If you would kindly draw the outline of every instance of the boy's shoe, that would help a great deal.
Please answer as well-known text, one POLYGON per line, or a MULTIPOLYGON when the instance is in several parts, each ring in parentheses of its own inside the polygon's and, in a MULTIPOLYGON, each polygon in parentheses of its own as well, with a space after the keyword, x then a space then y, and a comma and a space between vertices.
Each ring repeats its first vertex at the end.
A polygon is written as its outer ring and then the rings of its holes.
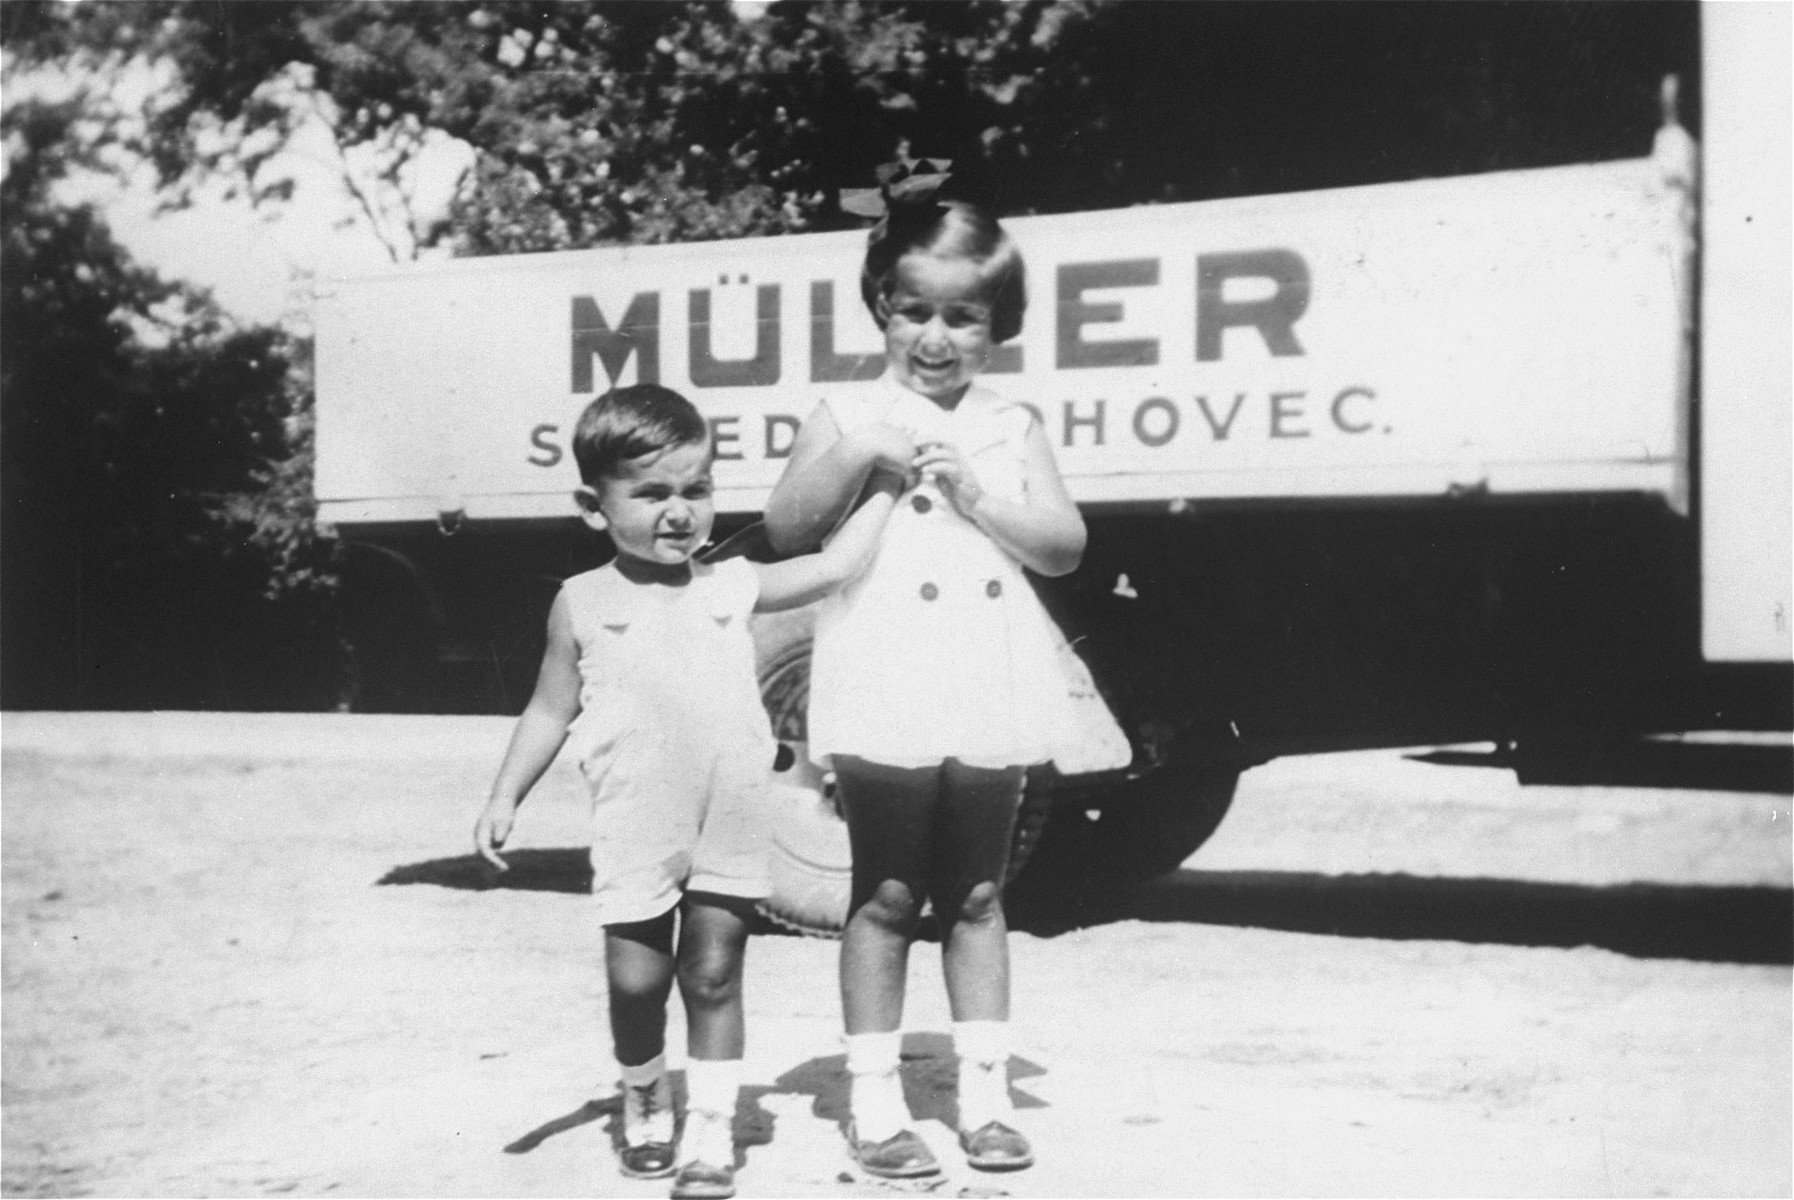
POLYGON ((670 1193, 672 1200, 729 1200, 735 1193, 733 1165, 718 1166, 694 1160, 679 1168, 670 1193))
POLYGON ((623 1175, 634 1178, 660 1178, 673 1174, 676 1156, 671 1090, 663 1074, 652 1083, 644 1086, 623 1086, 623 1123, 618 1152, 623 1175))
POLYGON ((653 1142, 635 1146, 620 1144, 618 1151, 621 1174, 631 1178, 646 1179, 663 1178, 674 1173, 675 1146, 670 1143, 653 1142))
POLYGON ((993 1120, 973 1131, 959 1132, 959 1142, 967 1157, 968 1165, 981 1171, 1003 1171, 1020 1170, 1031 1166, 1034 1160, 1029 1142, 1022 1134, 998 1121, 993 1120))
POLYGON ((881 1142, 861 1141, 855 1128, 850 1122, 848 1137, 856 1163, 868 1174, 886 1178, 912 1178, 937 1174, 940 1170, 939 1164, 924 1141, 910 1129, 904 1129, 881 1142))

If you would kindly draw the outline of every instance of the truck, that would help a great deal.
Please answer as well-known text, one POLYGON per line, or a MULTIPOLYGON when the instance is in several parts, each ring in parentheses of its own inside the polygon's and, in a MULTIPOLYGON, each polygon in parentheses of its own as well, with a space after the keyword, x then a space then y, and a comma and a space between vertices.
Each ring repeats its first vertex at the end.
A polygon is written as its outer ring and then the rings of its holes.
MULTIPOLYGON (((1075 681, 1119 716, 1133 757, 1127 768, 1075 776, 1031 770, 1012 861, 1012 895, 1075 919, 1120 884, 1176 868, 1216 829, 1244 770, 1280 755, 1353 747, 1482 743, 1526 780, 1597 781, 1604 753, 1640 734, 1790 726, 1791 432, 1788 9, 1717 5, 1702 9, 1703 138, 1681 126, 1672 76, 1656 141, 1632 158, 1344 188, 1005 220, 1028 263, 1031 293, 1025 329, 987 367, 990 385, 1033 406, 1089 527, 1089 550, 1075 574, 1036 585, 1064 634, 1075 681)), ((692 398, 708 418, 716 450, 719 555, 770 553, 757 521, 803 417, 821 397, 872 387, 883 367, 881 341, 857 294, 863 231, 426 262, 329 282, 315 315, 318 513, 349 546, 347 598, 364 708, 517 712, 534 675, 546 611, 562 578, 600 563, 602 551, 575 517, 569 431, 581 407, 606 387, 657 380, 692 398)), ((807 933, 837 930, 845 915, 850 858, 828 778, 803 749, 810 612, 761 618, 755 631, 763 695, 780 744, 770 919, 807 933)))

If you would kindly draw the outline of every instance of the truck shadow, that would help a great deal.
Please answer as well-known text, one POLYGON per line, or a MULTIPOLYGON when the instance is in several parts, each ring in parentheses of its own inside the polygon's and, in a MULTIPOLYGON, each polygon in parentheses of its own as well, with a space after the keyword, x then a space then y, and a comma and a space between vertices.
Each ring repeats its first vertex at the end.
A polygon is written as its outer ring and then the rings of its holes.
POLYGON ((1492 879, 1421 877, 1403 874, 1328 875, 1308 872, 1244 871, 1221 872, 1183 869, 1135 889, 1064 906, 1061 910, 1012 913, 1011 928, 1050 937, 1082 927, 1124 920, 1198 923, 1346 937, 1441 940, 1546 947, 1593 946, 1636 957, 1756 964, 1794 965, 1794 889, 1770 886, 1710 886, 1639 883, 1599 886, 1492 879))
MULTIPOLYGON (((1044 938, 1123 920, 1196 923, 1347 937, 1436 940, 1548 947, 1593 946, 1636 957, 1794 966, 1794 889, 1770 886, 1717 886, 1635 883, 1601 886, 1479 878, 1423 877, 1397 873, 1344 875, 1271 871, 1212 871, 1181 869, 1145 885, 1125 890, 1067 889, 1050 902, 1012 905, 1010 928, 1044 938)), ((590 891, 591 867, 584 848, 523 849, 506 854, 511 869, 502 873, 472 854, 394 866, 376 885, 428 885, 470 890, 547 891, 583 895, 590 891)))
POLYGON ((1444 749, 1408 755, 1409 760, 1447 766, 1490 767, 1514 770, 1521 785, 1606 786, 1794 794, 1794 741, 1721 743, 1635 738, 1537 750, 1499 748, 1487 751, 1444 749))

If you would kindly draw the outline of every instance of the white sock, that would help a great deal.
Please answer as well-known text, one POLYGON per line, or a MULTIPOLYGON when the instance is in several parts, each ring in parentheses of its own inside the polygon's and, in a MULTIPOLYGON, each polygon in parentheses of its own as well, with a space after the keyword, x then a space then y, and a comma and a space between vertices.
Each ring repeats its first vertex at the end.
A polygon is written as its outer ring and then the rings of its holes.
POLYGON ((1012 1116, 1007 1077, 1009 1050, 1009 1026, 1005 1021, 970 1021, 953 1023, 953 1042, 959 1057, 958 1072, 959 1125, 962 1130, 973 1131, 994 1120, 1008 1122, 1012 1116))
POLYGON ((882 1142, 906 1128, 908 1118, 899 1071, 901 1031, 845 1036, 847 1067, 851 1077, 850 1106, 856 1136, 862 1141, 882 1142))
POLYGON ((737 1104, 742 1066, 742 1060, 701 1060, 693 1058, 687 1061, 687 1123, 681 1142, 681 1162, 700 1162, 717 1167, 731 1167, 735 1161, 732 1126, 737 1104))
POLYGON ((674 1134, 673 1100, 664 1052, 648 1062, 634 1066, 618 1065, 624 1100, 624 1139, 626 1144, 636 1146, 652 1143, 672 1143, 674 1134))

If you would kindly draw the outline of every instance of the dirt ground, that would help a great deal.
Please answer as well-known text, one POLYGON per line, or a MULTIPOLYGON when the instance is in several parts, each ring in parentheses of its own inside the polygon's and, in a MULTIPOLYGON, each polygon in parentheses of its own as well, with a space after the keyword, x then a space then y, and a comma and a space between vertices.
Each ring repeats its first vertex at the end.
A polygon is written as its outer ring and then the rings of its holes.
MULTIPOLYGON (((1523 786, 1474 746, 1282 759, 1249 772, 1221 832, 1185 866, 1094 926, 1013 934, 1016 1050, 1011 1085, 1040 1164, 1009 1177, 970 1173, 953 1147, 948 1021, 932 946, 913 960, 904 1077, 920 1128, 947 1167, 935 1184, 894 1187, 853 1173, 838 1129, 845 1101, 831 942, 787 936, 757 937, 748 951, 749 1083, 737 1116, 742 1196, 1663 1195, 1789 1196, 1794 1098, 1789 796, 1769 791, 1523 786)), ((461 857, 509 722, 482 718, 6 714, 4 718, 4 1190, 11 1195, 663 1196, 667 1185, 616 1174, 597 931, 578 888, 583 802, 574 771, 558 764, 523 812, 515 886, 485 889, 461 857)))

